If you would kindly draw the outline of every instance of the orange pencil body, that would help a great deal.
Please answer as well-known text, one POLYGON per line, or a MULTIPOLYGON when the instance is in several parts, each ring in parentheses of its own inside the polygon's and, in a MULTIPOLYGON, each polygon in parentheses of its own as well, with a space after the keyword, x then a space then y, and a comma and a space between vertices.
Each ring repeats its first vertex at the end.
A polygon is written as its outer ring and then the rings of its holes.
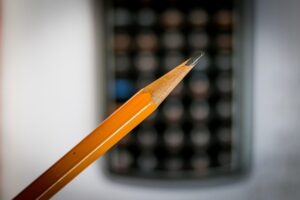
POLYGON ((46 171, 26 188, 17 196, 13 199, 48 199, 52 196, 77 175, 114 145, 155 110, 157 106, 151 99, 151 94, 141 90, 105 120, 91 133, 46 171))
POLYGON ((121 139, 141 122, 153 112, 175 87, 197 63, 199 59, 203 54, 191 58, 175 68, 160 78, 148 85, 137 93, 110 116, 100 124, 101 125, 91 133, 46 171, 13 199, 19 200, 40 199, 48 199, 51 197, 83 170, 103 154, 121 139))

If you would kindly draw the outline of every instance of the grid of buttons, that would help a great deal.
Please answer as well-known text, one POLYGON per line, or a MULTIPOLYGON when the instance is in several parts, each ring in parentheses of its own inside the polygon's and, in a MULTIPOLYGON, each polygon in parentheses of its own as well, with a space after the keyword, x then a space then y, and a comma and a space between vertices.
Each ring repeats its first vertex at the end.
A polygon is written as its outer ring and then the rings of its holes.
POLYGON ((120 0, 114 0, 109 9, 109 14, 112 24, 112 34, 108 35, 112 44, 113 60, 114 94, 110 100, 111 104, 109 108, 115 108, 127 100, 135 92, 162 75, 196 52, 204 50, 206 54, 185 80, 179 84, 158 110, 154 113, 111 150, 107 158, 109 173, 129 177, 133 176, 137 177, 180 178, 195 177, 199 178, 211 176, 215 172, 229 173, 232 169, 235 148, 234 135, 232 128, 234 106, 233 102, 234 82, 232 60, 235 22, 233 14, 235 8, 232 0, 188 0, 184 1, 174 0, 134 0, 130 1, 120 0))

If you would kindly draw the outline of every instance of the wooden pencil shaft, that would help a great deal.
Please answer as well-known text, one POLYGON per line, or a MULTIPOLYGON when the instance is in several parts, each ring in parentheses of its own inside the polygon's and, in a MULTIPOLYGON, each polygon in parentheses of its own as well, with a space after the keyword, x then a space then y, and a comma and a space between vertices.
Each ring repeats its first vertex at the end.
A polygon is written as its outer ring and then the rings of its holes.
POLYGON ((151 114, 185 76, 198 61, 197 61, 202 55, 194 57, 186 61, 169 72, 160 78, 153 82, 137 93, 118 109, 105 120, 91 133, 40 176, 19 194, 14 199, 18 200, 29 199, 48 199, 51 197, 75 177, 88 166, 107 151, 147 117, 151 114))
POLYGON ((52 196, 70 181, 90 164, 98 158, 121 139, 144 119, 154 111, 157 107, 151 100, 151 96, 149 93, 139 92, 110 116, 97 128, 66 154, 18 195, 14 199, 48 199, 52 196))

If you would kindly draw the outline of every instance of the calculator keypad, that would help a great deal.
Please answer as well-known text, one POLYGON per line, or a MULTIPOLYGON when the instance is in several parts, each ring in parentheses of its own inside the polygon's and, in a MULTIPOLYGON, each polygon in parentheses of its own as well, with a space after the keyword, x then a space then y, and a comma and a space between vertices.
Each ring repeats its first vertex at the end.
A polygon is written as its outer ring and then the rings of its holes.
POLYGON ((125 177, 164 178, 197 178, 208 177, 215 173, 230 173, 233 169, 236 143, 233 130, 234 100, 234 81, 232 59, 234 50, 233 43, 236 37, 233 33, 235 29, 234 11, 235 6, 232 0, 214 0, 210 1, 188 0, 184 1, 174 0, 135 0, 131 1, 119 0, 113 0, 112 5, 108 7, 112 31, 107 40, 112 41, 113 66, 109 66, 113 75, 113 84, 108 86, 113 88, 114 93, 110 99, 110 108, 115 108, 123 103, 135 92, 148 84, 182 62, 196 52, 205 51, 205 55, 200 62, 184 80, 175 89, 155 113, 143 122, 116 145, 109 153, 107 161, 109 173, 125 177))

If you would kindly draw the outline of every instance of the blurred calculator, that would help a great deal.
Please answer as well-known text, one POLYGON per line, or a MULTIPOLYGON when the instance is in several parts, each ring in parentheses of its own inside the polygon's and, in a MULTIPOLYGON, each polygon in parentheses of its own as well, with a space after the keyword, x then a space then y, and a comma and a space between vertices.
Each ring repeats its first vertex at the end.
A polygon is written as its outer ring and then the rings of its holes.
POLYGON ((155 0, 114 0, 105 2, 105 25, 108 29, 105 38, 107 44, 106 55, 106 77, 108 81, 107 89, 109 96, 107 107, 107 114, 112 112, 138 90, 170 70, 188 58, 196 52, 204 51, 205 55, 200 62, 159 108, 159 109, 123 139, 108 153, 105 166, 109 174, 127 178, 133 177, 165 179, 198 179, 228 175, 242 172, 249 163, 249 143, 251 132, 251 67, 247 66, 247 42, 245 38, 246 25, 244 23, 242 4, 229 0, 155 0))

